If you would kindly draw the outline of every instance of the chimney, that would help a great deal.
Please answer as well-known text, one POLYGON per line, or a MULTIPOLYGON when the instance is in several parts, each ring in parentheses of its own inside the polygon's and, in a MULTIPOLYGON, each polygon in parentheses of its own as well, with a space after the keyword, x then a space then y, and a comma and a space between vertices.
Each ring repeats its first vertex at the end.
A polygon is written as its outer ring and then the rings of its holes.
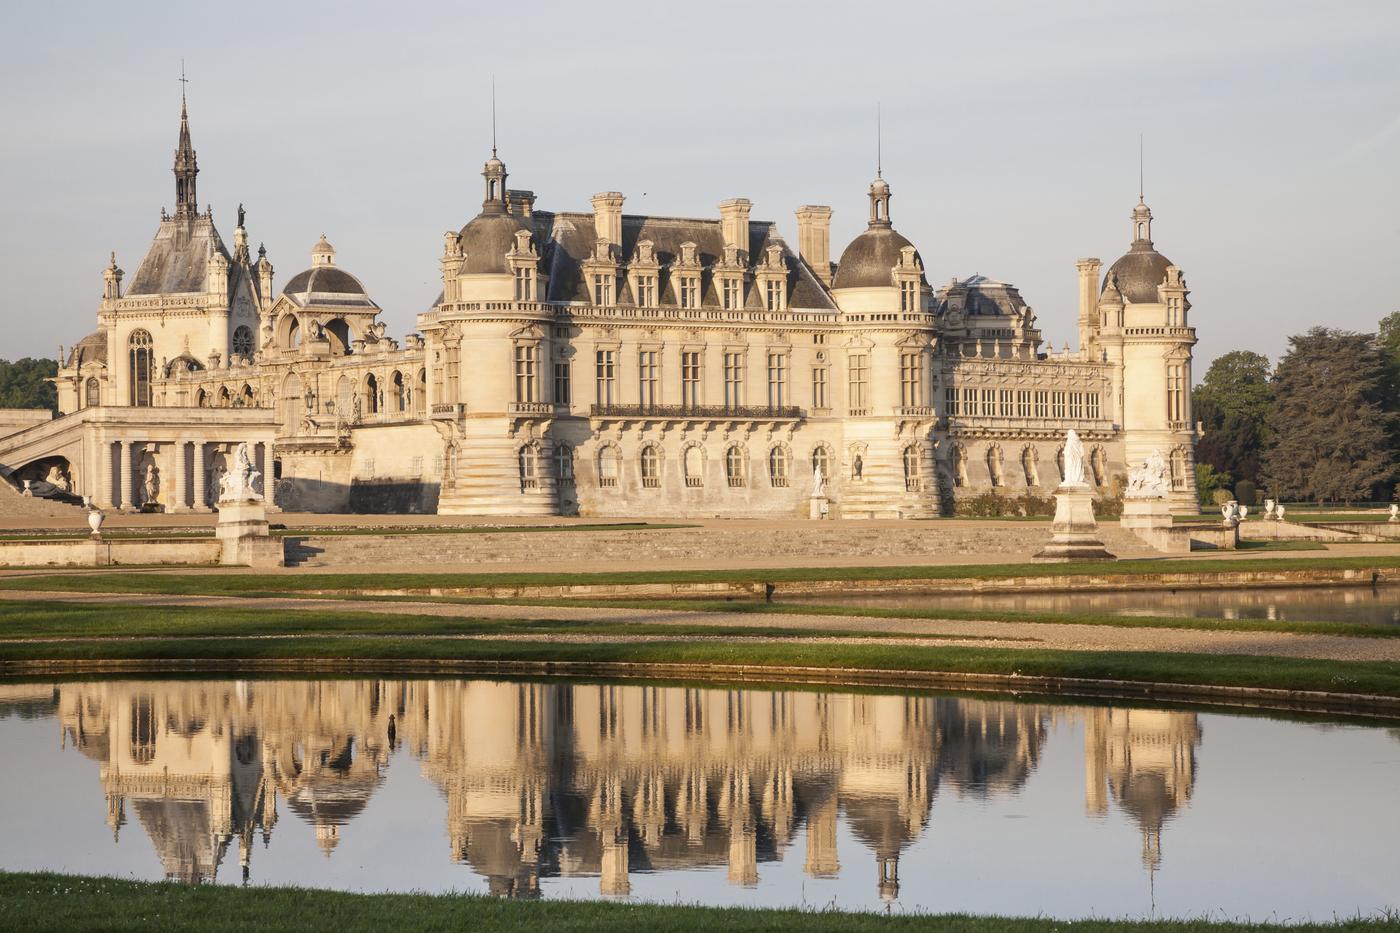
POLYGON ((833 211, 829 206, 807 205, 797 209, 796 215, 798 226, 798 242, 800 254, 822 282, 829 286, 832 280, 830 256, 830 219, 833 211))
POLYGON ((521 217, 531 217, 533 210, 533 205, 536 199, 535 193, 531 190, 509 189, 506 193, 507 209, 508 213, 521 217))
POLYGON ((748 223, 752 203, 746 198, 733 198, 722 202, 719 206, 724 246, 734 246, 743 253, 748 253, 750 246, 748 223))
POLYGON ((607 240, 615 253, 620 252, 622 244, 622 207, 625 199, 622 193, 613 191, 595 194, 592 199, 595 216, 595 228, 597 238, 607 240))
POLYGON ((1097 286, 1101 261, 1096 258, 1084 258, 1077 261, 1076 266, 1079 278, 1079 313, 1078 318, 1081 346, 1087 344, 1089 335, 1097 329, 1097 303, 1098 295, 1097 286))

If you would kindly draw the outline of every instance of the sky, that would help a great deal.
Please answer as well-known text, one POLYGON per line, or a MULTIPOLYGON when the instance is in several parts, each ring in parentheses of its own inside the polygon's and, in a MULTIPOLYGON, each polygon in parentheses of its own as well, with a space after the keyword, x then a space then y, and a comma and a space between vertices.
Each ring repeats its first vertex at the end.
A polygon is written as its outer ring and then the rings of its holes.
POLYGON ((1400 302, 1400 3, 1381 2, 1033 2, 712 3, 466 3, 16 4, 7 9, 0 44, 0 256, 0 358, 51 356, 93 330, 109 251, 131 279, 175 190, 171 172, 184 59, 200 192, 228 244, 242 202, 253 244, 266 243, 278 287, 310 264, 310 249, 323 232, 337 248, 337 263, 363 280, 394 336, 408 333, 437 295, 442 234, 477 214, 491 138, 491 83, 495 76, 499 146, 513 187, 535 190, 542 210, 588 210, 592 193, 615 189, 627 195, 625 212, 717 218, 720 200, 745 196, 796 245, 795 208, 812 203, 831 205, 833 255, 863 228, 876 160, 876 109, 883 114, 883 164, 895 226, 919 247, 931 284, 980 273, 1018 285, 1054 346, 1075 342, 1077 258, 1112 260, 1127 250, 1143 137, 1145 188, 1158 249, 1183 268, 1192 294, 1198 379, 1212 357, 1245 348, 1277 358, 1292 335, 1317 324, 1369 331, 1400 302))

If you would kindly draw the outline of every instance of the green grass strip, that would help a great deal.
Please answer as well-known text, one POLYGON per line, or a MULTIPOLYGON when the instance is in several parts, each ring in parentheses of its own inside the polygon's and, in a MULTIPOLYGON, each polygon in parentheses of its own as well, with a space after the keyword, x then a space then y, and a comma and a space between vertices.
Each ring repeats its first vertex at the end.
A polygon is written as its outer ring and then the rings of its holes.
POLYGON ((207 933, 279 929, 314 929, 353 933, 372 931, 468 930, 486 933, 545 931, 552 933, 596 933, 600 930, 675 933, 712 930, 787 933, 857 933, 918 930, 933 933, 1052 933, 1114 933, 1207 931, 1211 933, 1351 933, 1395 928, 1396 915, 1294 925, 1246 923, 1211 919, 1177 920, 1062 920, 917 913, 890 916, 819 909, 776 910, 555 900, 526 901, 458 894, 360 894, 286 887, 195 886, 47 873, 0 873, 0 925, 13 930, 197 931, 207 933))

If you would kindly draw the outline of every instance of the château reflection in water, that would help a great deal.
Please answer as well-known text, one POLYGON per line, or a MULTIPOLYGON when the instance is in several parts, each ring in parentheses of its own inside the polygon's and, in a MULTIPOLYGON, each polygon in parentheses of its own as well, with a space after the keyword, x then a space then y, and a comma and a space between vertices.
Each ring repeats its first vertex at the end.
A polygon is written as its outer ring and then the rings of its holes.
POLYGON ((1092 815, 1106 814, 1112 802, 1141 828, 1143 864, 1154 870, 1162 859, 1162 827, 1191 800, 1202 728, 1193 712, 1047 706, 942 696, 903 696, 600 684, 433 680, 275 681, 150 681, 0 685, 0 716, 58 717, 64 743, 97 763, 113 840, 137 823, 155 848, 168 879, 208 882, 234 857, 248 880, 257 839, 310 828, 328 858, 379 789, 396 752, 396 768, 410 755, 445 798, 449 857, 485 877, 490 892, 511 897, 538 897, 542 877, 598 877, 601 895, 628 894, 633 872, 722 867, 734 885, 755 885, 760 863, 797 857, 811 878, 833 878, 847 861, 871 859, 870 876, 886 902, 900 897, 900 854, 927 830, 936 794, 986 798, 1017 794, 1035 770, 1055 720, 1079 721, 1084 733, 1085 808, 1092 815), (839 851, 840 823, 866 850, 839 851))

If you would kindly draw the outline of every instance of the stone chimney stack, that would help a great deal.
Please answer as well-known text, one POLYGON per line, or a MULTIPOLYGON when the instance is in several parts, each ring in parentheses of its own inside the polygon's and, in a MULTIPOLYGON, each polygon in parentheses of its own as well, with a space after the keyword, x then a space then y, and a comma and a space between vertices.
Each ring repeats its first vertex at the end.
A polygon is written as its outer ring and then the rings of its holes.
POLYGON ((746 198, 733 198, 722 202, 719 206, 721 217, 724 246, 734 246, 743 253, 747 253, 750 247, 748 224, 752 203, 746 198))
POLYGON ((813 205, 806 205, 795 211, 798 224, 798 241, 800 254, 824 284, 830 285, 832 278, 830 256, 830 219, 833 211, 829 206, 813 205))
POLYGON ((620 254, 622 243, 622 209, 625 198, 622 193, 613 191, 595 194, 591 200, 594 209, 596 234, 599 239, 606 239, 616 255, 620 254))
POLYGON ((532 190, 510 189, 506 191, 507 211, 513 215, 523 217, 531 217, 536 196, 532 190))
POLYGON ((1101 261, 1096 258, 1084 258, 1077 261, 1079 284, 1079 312, 1078 319, 1081 348, 1088 345, 1099 329, 1097 306, 1098 291, 1097 286, 1101 261))

